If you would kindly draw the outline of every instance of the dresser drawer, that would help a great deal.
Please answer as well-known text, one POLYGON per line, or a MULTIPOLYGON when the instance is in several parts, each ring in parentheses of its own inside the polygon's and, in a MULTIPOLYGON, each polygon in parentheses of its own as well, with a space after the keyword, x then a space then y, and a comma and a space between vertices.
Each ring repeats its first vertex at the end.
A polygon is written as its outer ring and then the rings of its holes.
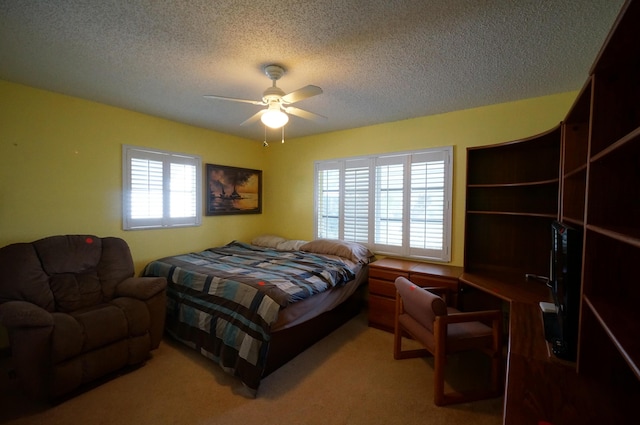
POLYGON ((408 278, 410 273, 406 272, 403 272, 395 270, 384 269, 375 267, 370 267, 369 272, 369 278, 376 278, 382 280, 386 280, 392 282, 398 277, 401 276, 408 278))
POLYGON ((457 291, 458 285, 458 279, 455 279, 432 275, 416 274, 411 274, 409 280, 418 286, 423 287, 449 287, 452 291, 457 291))
POLYGON ((396 299, 395 298, 396 291, 394 283, 392 281, 384 280, 377 279, 369 277, 369 293, 371 294, 383 296, 396 299))
POLYGON ((369 326, 374 327, 388 331, 393 332, 394 328, 395 312, 395 299, 391 299, 369 294, 369 326))

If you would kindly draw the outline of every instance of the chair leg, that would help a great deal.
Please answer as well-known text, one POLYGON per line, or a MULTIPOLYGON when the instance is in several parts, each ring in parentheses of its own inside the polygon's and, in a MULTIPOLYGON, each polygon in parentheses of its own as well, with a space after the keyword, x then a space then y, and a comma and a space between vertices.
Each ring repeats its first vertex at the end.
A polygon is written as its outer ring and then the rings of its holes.
POLYGON ((410 335, 405 333, 401 327, 394 332, 394 359, 399 360, 404 359, 424 357, 432 354, 429 351, 423 348, 407 350, 402 350, 402 338, 405 337, 410 338, 414 338, 410 335))
POLYGON ((396 311, 394 319, 394 359, 403 359, 419 357, 423 357, 430 354, 426 349, 419 349, 403 351, 402 348, 402 340, 403 336, 413 338, 413 336, 404 331, 401 325, 400 326, 399 316, 403 311, 402 301, 398 294, 396 297, 396 311))
POLYGON ((502 372, 503 367, 502 362, 502 357, 501 353, 497 352, 493 353, 491 361, 492 365, 491 378, 491 388, 493 392, 500 393, 503 385, 502 372))
POLYGON ((400 327, 399 316, 403 310, 402 301, 399 295, 396 294, 395 304, 394 325, 394 359, 401 359, 402 335, 402 331, 400 327))
POLYGON ((444 371, 446 360, 446 342, 447 330, 446 325, 444 325, 436 318, 434 329, 435 348, 434 359, 434 405, 441 406, 445 404, 444 383, 444 371))
POLYGON ((445 360, 443 355, 440 355, 443 353, 437 353, 434 357, 434 405, 441 406, 445 404, 444 385, 444 374, 445 360))
POLYGON ((492 373, 491 377, 492 381, 492 389, 497 393, 502 392, 504 385, 504 373, 502 337, 502 320, 498 320, 493 323, 493 341, 492 364, 492 373))
POLYGON ((394 334, 394 359, 397 359, 396 360, 401 358, 401 354, 402 338, 401 331, 396 325, 396 328, 394 334))
POLYGON ((444 387, 444 369, 446 361, 445 353, 436 354, 434 358, 434 404, 439 406, 476 401, 490 398, 497 397, 502 393, 504 382, 502 376, 503 366, 501 353, 492 353, 488 351, 484 353, 491 357, 491 380, 490 387, 485 389, 470 390, 462 392, 453 391, 445 394, 444 387), (438 358, 443 358, 439 362, 438 358))

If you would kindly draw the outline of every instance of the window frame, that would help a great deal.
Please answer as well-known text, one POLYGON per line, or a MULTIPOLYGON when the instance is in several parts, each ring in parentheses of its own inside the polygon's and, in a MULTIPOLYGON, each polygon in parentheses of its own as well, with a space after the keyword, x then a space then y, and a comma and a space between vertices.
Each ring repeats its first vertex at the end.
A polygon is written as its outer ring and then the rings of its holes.
POLYGON ((202 161, 201 156, 151 148, 128 145, 122 146, 123 198, 123 222, 122 220, 123 230, 138 230, 183 227, 196 227, 202 225, 202 161), (160 217, 132 218, 132 163, 134 159, 162 162, 162 213, 160 217), (172 165, 185 165, 194 167, 193 179, 191 188, 187 188, 187 193, 193 193, 190 201, 194 203, 195 208, 194 215, 171 217, 171 171, 172 165))
MULTIPOLYGON (((362 243, 378 254, 445 262, 451 261, 451 243, 453 184, 453 145, 419 150, 315 161, 314 166, 314 238, 329 237, 362 243), (427 248, 429 237, 426 230, 424 237, 418 240, 425 247, 411 247, 410 232, 413 214, 414 225, 416 221, 412 208, 412 192, 415 199, 422 190, 424 199, 433 188, 416 189, 411 185, 413 164, 425 164, 442 164, 442 206, 441 239, 441 247, 437 249, 427 248), (377 168, 380 164, 384 166, 391 164, 402 164, 402 200, 401 213, 402 229, 400 246, 376 242, 376 211, 379 200, 377 186, 377 168), (368 198, 361 215, 368 217, 366 241, 361 234, 352 237, 353 233, 345 234, 345 178, 347 171, 356 167, 368 167, 368 198), (320 210, 327 200, 327 191, 321 192, 322 176, 326 176, 331 170, 334 180, 331 187, 333 196, 330 201, 338 204, 338 215, 325 215, 326 219, 321 219, 320 210), (338 176, 335 183, 336 171, 338 176)), ((424 209, 418 209, 425 217, 429 214, 427 209, 429 205, 424 201, 424 209)), ((426 178, 431 169, 426 165, 421 177, 426 178)), ((436 210, 439 218, 440 209, 436 210)), ((435 192, 440 195, 439 188, 435 192)), ((362 169, 358 170, 363 175, 362 169)))

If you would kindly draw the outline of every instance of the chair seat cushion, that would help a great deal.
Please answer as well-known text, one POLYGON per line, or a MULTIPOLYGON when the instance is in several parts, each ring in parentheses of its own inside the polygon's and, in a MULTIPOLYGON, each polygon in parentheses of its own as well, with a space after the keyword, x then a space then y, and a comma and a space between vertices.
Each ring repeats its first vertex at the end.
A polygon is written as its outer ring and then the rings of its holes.
POLYGON ((128 328, 128 335, 132 337, 144 335, 144 334, 148 333, 151 325, 151 319, 149 311, 146 305, 143 301, 128 297, 121 297, 113 299, 111 303, 121 309, 127 318, 128 328))
POLYGON ((128 326, 126 316, 122 309, 115 305, 107 304, 102 304, 71 313, 53 313, 54 323, 52 334, 52 356, 54 364, 125 338, 128 336, 128 326))
POLYGON ((127 337, 128 335, 128 329, 127 318, 122 309, 115 305, 109 304, 101 304, 101 305, 71 313, 72 317, 76 319, 82 327, 84 336, 83 349, 84 352, 97 348, 127 337))
MULTIPOLYGON (((478 321, 474 322, 456 323, 448 325, 446 351, 447 353, 476 349, 480 346, 492 347, 492 328, 478 321)), ((402 327, 431 352, 435 349, 435 341, 433 333, 408 314, 401 314, 397 317, 402 327)))
POLYGON ((447 352, 463 351, 480 347, 478 346, 492 347, 492 328, 480 322, 474 322, 454 323, 449 325, 447 331, 447 352))
POLYGON ((53 364, 57 364, 63 361, 79 355, 82 351, 84 342, 83 330, 79 322, 67 313, 54 312, 52 315, 54 323, 52 328, 51 341, 52 351, 51 355, 53 364))

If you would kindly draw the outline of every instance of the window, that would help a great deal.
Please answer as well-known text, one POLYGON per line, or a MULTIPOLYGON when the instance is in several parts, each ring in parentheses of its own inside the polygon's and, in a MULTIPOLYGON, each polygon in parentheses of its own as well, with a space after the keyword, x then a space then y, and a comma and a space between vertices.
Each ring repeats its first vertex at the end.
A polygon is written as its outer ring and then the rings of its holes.
POLYGON ((200 202, 201 182, 201 160, 199 156, 190 155, 124 145, 123 150, 123 226, 124 230, 184 226, 197 226, 201 224, 201 206, 200 202))
POLYGON ((446 261, 450 260, 451 203, 452 189, 452 146, 419 151, 315 162, 315 237, 320 238, 344 239, 364 244, 377 253, 446 261))

